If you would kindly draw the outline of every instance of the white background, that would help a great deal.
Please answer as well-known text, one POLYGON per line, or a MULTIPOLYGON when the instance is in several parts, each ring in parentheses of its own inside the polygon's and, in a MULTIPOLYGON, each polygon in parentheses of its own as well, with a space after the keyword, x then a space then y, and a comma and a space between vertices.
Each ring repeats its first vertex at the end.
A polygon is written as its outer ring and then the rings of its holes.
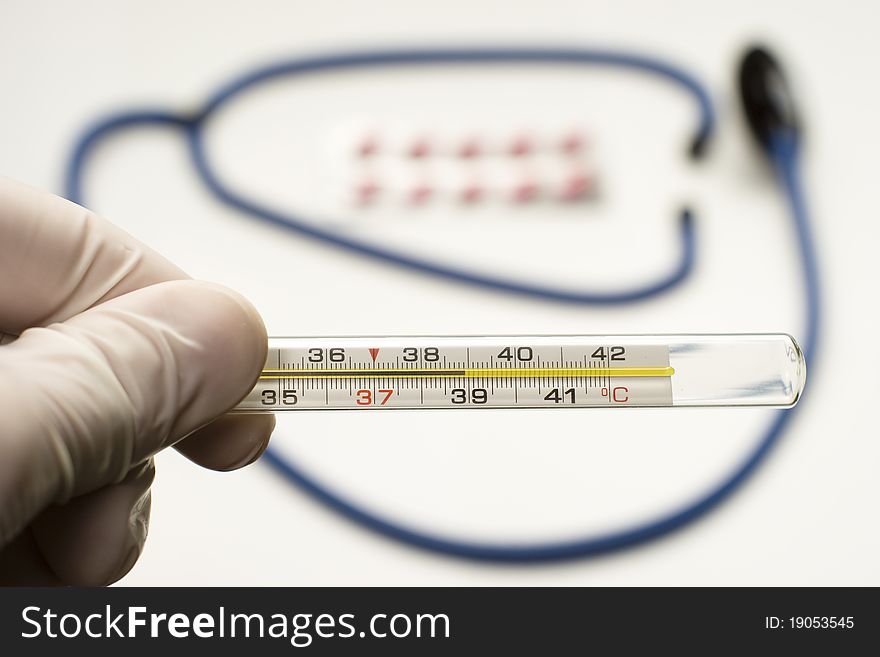
MULTIPOLYGON (((488 566, 429 555, 389 542, 343 520, 259 465, 229 475, 201 471, 174 452, 159 456, 149 545, 125 584, 573 584, 880 584, 878 387, 876 253, 880 233, 877 200, 878 104, 878 5, 868 2, 440 2, 46 2, 1 0, 0 10, 0 174, 60 192, 64 159, 78 130, 101 113, 134 105, 191 109, 230 77, 279 58, 357 47, 475 43, 606 45, 669 57, 707 83, 719 108, 719 130, 707 163, 692 167, 680 156, 695 114, 682 94, 648 78, 548 71, 465 74, 471 93, 449 96, 452 74, 342 76, 326 83, 276 84, 223 113, 211 127, 209 148, 223 174, 264 201, 295 209, 321 206, 309 177, 323 160, 313 148, 337 121, 383 113, 438 125, 452 116, 458 123, 583 121, 595 135, 604 197, 582 217, 545 209, 487 212, 464 218, 456 208, 352 218, 342 229, 450 257, 542 281, 601 287, 636 283, 666 271, 676 252, 675 209, 688 198, 698 210, 699 267, 685 287, 654 301, 616 309, 562 306, 476 291, 358 259, 256 223, 216 202, 194 176, 181 136, 165 131, 140 131, 115 139, 98 152, 87 175, 89 205, 200 277, 240 289, 260 310, 272 335, 392 334, 802 331, 802 293, 790 221, 775 186, 744 133, 733 89, 733 68, 742 47, 757 39, 778 48, 802 100, 807 133, 804 173, 816 225, 825 299, 822 355, 810 365, 809 397, 782 443, 744 489, 704 520, 650 546, 592 560, 538 567, 488 566), (569 247, 574 237, 614 245, 584 259, 569 247), (499 85, 480 97, 479 74, 499 85)), ((280 419, 273 443, 360 502, 427 529, 472 538, 534 540, 591 534, 649 517, 693 498, 743 458, 768 420, 768 411, 694 411, 303 414, 280 419)))

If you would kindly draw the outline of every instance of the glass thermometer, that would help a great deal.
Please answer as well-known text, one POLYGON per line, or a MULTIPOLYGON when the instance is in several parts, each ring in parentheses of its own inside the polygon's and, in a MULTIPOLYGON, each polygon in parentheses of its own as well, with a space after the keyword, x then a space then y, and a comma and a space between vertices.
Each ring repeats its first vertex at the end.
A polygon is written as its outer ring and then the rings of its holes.
POLYGON ((312 337, 270 338, 266 365, 254 389, 234 410, 240 412, 271 412, 322 409, 384 410, 391 409, 650 407, 735 406, 791 407, 796 403, 805 385, 806 363, 797 342, 788 334, 744 334, 736 335, 567 335, 312 337))

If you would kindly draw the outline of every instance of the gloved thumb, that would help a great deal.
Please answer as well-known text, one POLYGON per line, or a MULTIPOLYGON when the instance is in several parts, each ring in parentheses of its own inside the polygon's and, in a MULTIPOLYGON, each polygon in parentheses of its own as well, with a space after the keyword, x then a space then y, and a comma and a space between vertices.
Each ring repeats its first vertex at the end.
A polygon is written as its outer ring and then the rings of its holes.
POLYGON ((267 344, 265 328, 256 310, 243 297, 219 285, 187 280, 160 283, 121 295, 58 324, 25 330, 16 341, 0 349, 0 417, 4 417, 3 454, 0 471, 0 546, 8 541, 45 507, 124 479, 130 469, 234 406, 253 386, 265 362, 267 344))

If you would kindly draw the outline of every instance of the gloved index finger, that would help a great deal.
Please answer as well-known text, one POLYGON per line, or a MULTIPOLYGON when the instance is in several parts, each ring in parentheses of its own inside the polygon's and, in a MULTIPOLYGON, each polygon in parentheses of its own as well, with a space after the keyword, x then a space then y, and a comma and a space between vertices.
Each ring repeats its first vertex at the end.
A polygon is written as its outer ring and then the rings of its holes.
POLYGON ((0 176, 0 331, 18 334, 27 328, 66 320, 101 302, 159 282, 190 278, 181 269, 122 230, 72 202, 0 176))

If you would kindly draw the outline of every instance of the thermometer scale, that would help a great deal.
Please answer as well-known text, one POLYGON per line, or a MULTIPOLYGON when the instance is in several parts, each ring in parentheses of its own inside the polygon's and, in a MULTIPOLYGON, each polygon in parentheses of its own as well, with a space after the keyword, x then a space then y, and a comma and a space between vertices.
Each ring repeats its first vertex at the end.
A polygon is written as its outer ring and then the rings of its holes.
POLYGON ((627 335, 319 337, 270 338, 267 362, 253 390, 234 410, 245 412, 270 412, 323 409, 344 410, 495 408, 534 408, 734 406, 793 407, 802 392, 807 371, 803 355, 795 340, 787 334, 747 334, 739 335, 627 335))

